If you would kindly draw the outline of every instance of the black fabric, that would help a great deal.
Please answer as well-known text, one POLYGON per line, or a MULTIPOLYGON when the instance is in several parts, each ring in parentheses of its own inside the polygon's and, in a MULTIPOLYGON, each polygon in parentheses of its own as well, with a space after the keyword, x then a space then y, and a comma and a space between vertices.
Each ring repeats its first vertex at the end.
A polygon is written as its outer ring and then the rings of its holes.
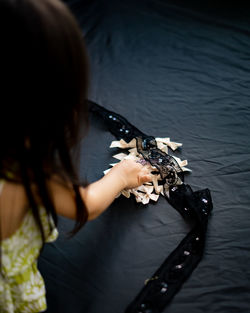
POLYGON ((151 278, 147 280, 146 285, 126 310, 126 313, 160 313, 172 299, 174 295, 178 292, 185 280, 189 277, 200 261, 203 255, 205 244, 208 217, 213 207, 210 192, 208 189, 196 191, 195 194, 189 185, 179 182, 179 176, 182 171, 175 159, 168 154, 158 149, 156 141, 154 137, 145 135, 120 115, 108 110, 93 102, 89 103, 90 112, 99 116, 114 136, 118 139, 123 139, 128 142, 135 138, 137 145, 137 151, 143 156, 144 160, 149 162, 158 169, 163 183, 164 194, 169 203, 180 212, 182 216, 191 218, 196 223, 193 228, 181 242, 178 246, 167 258, 151 278))
MULTIPOLYGON (((174 313, 190 312, 195 313, 249 313, 250 273, 250 195, 249 191, 250 127, 250 91, 249 87, 250 59, 249 45, 250 26, 249 11, 235 2, 233 8, 210 6, 208 1, 197 5, 164 0, 93 1, 68 0, 67 4, 71 7, 79 22, 86 40, 91 64, 91 88, 89 94, 90 99, 126 118, 142 132, 155 137, 170 137, 172 141, 183 142, 183 148, 173 154, 187 160, 193 172, 185 177, 185 184, 192 186, 193 190, 209 188, 213 197, 214 209, 208 226, 205 252, 201 262, 163 312, 174 313)), ((193 227, 184 221, 182 217, 162 196, 156 204, 139 205, 133 200, 120 197, 98 219, 88 223, 76 236, 67 241, 64 234, 72 228, 73 222, 60 217, 59 226, 60 236, 56 242, 45 246, 39 261, 39 266, 47 288, 48 312, 101 313, 122 313, 142 288, 145 280, 153 275, 158 267, 193 227)), ((100 119, 92 116, 90 129, 87 138, 82 141, 79 174, 90 182, 102 177, 102 171, 108 168, 115 151, 108 148, 114 136, 100 123, 100 119)))

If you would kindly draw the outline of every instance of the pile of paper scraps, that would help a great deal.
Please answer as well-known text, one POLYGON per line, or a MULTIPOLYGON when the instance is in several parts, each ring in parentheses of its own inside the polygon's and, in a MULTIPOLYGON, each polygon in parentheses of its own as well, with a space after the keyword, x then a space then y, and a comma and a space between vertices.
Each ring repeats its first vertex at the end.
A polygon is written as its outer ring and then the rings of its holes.
MULTIPOLYGON (((158 170, 147 161, 147 165, 150 169, 152 178, 152 182, 146 183, 136 188, 123 190, 117 196, 118 198, 121 194, 128 198, 129 198, 131 194, 134 194, 136 201, 145 204, 149 203, 150 200, 157 201, 160 194, 164 195, 163 190, 163 186, 164 185, 160 184, 161 179, 160 174, 157 174, 158 170)), ((124 159, 132 159, 140 162, 144 160, 137 150, 136 145, 136 139, 134 138, 128 143, 122 139, 119 141, 112 141, 110 148, 128 149, 127 153, 120 153, 113 155, 113 159, 114 158, 120 161, 124 159)), ((182 143, 171 142, 169 138, 155 138, 157 143, 157 147, 164 152, 168 154, 168 148, 171 148, 173 151, 182 146, 182 143)), ((180 167, 184 171, 192 171, 184 166, 188 164, 187 160, 183 160, 183 161, 179 158, 172 155, 172 157, 176 160, 180 167)), ((104 171, 105 176, 111 169, 111 168, 104 171)), ((112 163, 111 166, 114 166, 119 163, 112 163)), ((182 183, 180 180, 180 184, 182 183)))

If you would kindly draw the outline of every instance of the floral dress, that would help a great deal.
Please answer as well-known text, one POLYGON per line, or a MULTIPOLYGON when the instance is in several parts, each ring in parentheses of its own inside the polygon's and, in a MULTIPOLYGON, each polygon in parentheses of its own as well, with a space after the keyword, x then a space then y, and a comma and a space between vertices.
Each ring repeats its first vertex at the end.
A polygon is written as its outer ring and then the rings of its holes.
MULTIPOLYGON (((46 311, 45 285, 42 277, 37 267, 37 261, 42 245, 42 240, 40 232, 32 214, 30 209, 25 216, 20 227, 16 230, 14 234, 7 238, 1 241, 1 258, 0 281, 0 313, 32 313, 46 311)), ((48 217, 44 208, 40 207, 39 211, 45 235, 46 242, 52 242, 57 238, 58 232, 54 224, 51 216, 48 217)))

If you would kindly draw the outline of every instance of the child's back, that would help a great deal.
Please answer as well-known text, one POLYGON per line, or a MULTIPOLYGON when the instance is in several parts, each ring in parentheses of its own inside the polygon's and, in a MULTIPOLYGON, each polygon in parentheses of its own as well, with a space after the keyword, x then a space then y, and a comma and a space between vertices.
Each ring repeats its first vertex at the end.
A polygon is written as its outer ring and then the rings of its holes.
POLYGON ((9 313, 20 312, 39 312, 46 309, 45 286, 36 264, 38 256, 44 243, 56 239, 57 235, 56 227, 58 208, 64 200, 67 209, 73 211, 72 215, 77 221, 76 230, 86 222, 88 213, 80 195, 77 178, 70 156, 70 149, 77 140, 78 128, 81 122, 86 125, 87 108, 84 102, 87 92, 87 82, 88 70, 86 54, 81 33, 74 18, 64 4, 57 0, 0 0, 0 26, 1 48, 0 66, 2 79, 1 90, 2 99, 0 121, 0 177, 1 181, 0 206, 0 311, 9 313), (58 181, 52 189, 50 182, 57 175, 58 181))
MULTIPOLYGON (((10 183, 1 181, 0 185, 1 191, 1 208, 2 232, 3 238, 1 242, 1 252, 2 256, 1 261, 0 292, 0 304, 1 312, 39 312, 46 309, 45 292, 44 282, 37 268, 37 259, 40 253, 43 243, 40 231, 33 216, 31 209, 28 208, 28 203, 25 194, 24 188, 20 185, 14 185, 10 183)), ((53 241, 57 238, 58 234, 57 230, 52 219, 48 217, 44 208, 40 206, 39 211, 45 236, 45 242, 49 242, 53 241)))

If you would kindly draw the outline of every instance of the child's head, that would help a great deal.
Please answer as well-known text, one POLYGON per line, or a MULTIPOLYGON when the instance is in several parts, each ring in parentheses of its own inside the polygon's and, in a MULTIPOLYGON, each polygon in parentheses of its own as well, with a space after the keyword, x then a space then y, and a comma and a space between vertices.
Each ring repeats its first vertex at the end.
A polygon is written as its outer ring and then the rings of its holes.
MULTIPOLYGON (((38 205, 30 187, 31 182, 37 186, 43 203, 47 210, 56 219, 55 210, 46 186, 46 179, 56 173, 70 181, 74 182, 74 170, 70 156, 70 149, 77 139, 80 121, 85 126, 87 122, 87 107, 85 99, 87 94, 88 66, 87 59, 81 32, 73 16, 64 4, 58 0, 0 0, 0 38, 1 46, 0 50, 1 100, 0 129, 0 176, 7 179, 21 181, 24 185, 37 223, 41 226, 37 212, 38 205)), ((82 205, 82 210, 78 210, 78 221, 81 225, 87 217, 82 205)))
POLYGON ((81 122, 86 123, 87 110, 85 101, 87 90, 87 59, 81 33, 74 18, 64 4, 57 0, 0 0, 0 33, 1 47, 0 74, 2 79, 1 92, 0 138, 1 146, 1 172, 8 163, 12 167, 5 170, 13 170, 11 161, 24 157, 23 153, 30 151, 43 162, 46 168, 53 167, 56 155, 60 158, 64 150, 70 148, 77 137, 81 112, 81 122))

